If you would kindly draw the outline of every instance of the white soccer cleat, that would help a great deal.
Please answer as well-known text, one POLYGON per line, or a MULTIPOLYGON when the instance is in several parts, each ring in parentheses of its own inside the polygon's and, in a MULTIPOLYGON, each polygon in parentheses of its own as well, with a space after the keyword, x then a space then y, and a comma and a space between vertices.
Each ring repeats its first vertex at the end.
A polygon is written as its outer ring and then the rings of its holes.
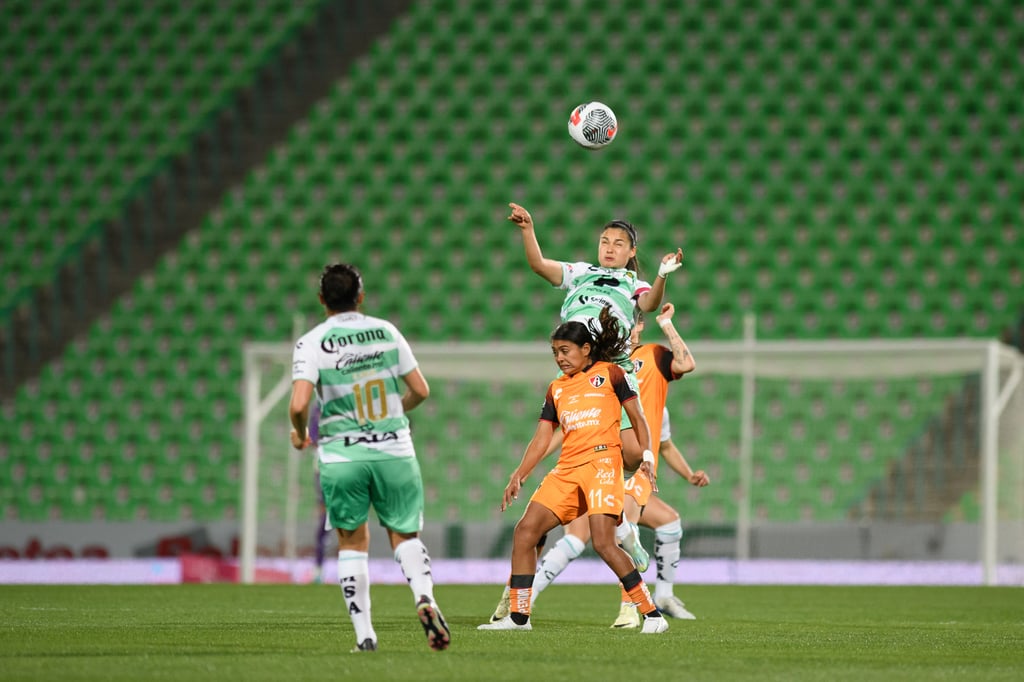
POLYGON ((641 624, 641 617, 635 604, 631 602, 622 602, 618 616, 611 626, 611 628, 628 629, 632 629, 639 628, 641 624))
POLYGON ((638 528, 636 524, 630 523, 630 534, 620 542, 622 547, 629 555, 635 566, 640 573, 645 572, 649 566, 650 558, 648 553, 640 541, 638 528))
POLYGON ((510 612, 510 588, 506 584, 501 598, 498 604, 490 618, 490 622, 493 623, 497 622, 509 616, 510 612))
POLYGON ((656 597, 654 600, 656 607, 666 615, 677 619, 696 620, 696 616, 685 608, 684 604, 677 596, 671 595, 667 597, 656 597))
POLYGON ((517 625, 509 615, 497 621, 478 625, 478 630, 522 630, 527 631, 532 630, 532 625, 530 621, 522 625, 517 625))
POLYGON ((643 634, 659 634, 667 631, 669 626, 667 621, 668 620, 661 616, 645 616, 641 632, 643 634))

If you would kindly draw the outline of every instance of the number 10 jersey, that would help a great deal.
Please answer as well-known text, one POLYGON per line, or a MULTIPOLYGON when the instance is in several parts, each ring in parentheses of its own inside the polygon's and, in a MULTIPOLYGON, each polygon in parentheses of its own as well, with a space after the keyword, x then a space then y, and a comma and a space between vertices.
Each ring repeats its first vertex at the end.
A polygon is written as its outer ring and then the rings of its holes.
POLYGON ((404 388, 402 377, 417 368, 418 364, 408 343, 395 326, 387 321, 353 311, 332 316, 301 337, 293 349, 293 381, 304 380, 313 383, 319 396, 320 410, 318 449, 320 462, 376 461, 415 456, 407 418, 402 407, 401 398, 404 388))

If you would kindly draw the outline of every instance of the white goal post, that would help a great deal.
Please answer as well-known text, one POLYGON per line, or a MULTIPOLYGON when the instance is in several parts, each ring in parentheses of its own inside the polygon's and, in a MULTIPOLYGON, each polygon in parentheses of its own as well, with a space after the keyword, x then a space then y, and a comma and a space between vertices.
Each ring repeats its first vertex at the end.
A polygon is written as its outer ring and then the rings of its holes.
MULTIPOLYGON (((742 379, 737 440, 739 444, 736 505, 736 559, 749 558, 753 520, 751 505, 754 466, 760 456, 755 435, 755 404, 758 380, 897 380, 902 378, 977 375, 981 387, 978 409, 980 468, 978 491, 980 536, 977 555, 985 584, 996 584, 1001 543, 1012 545, 1013 563, 1024 562, 1024 356, 1012 347, 989 339, 922 339, 794 341, 761 341, 754 338, 752 319, 747 319, 745 340, 731 342, 695 341, 689 344, 697 363, 697 374, 725 375, 742 379), (1000 512, 1000 494, 1005 498, 1011 512, 1000 512)), ((254 581, 260 520, 260 470, 270 456, 286 459, 277 480, 289 500, 273 521, 282 526, 279 556, 294 557, 296 507, 298 503, 296 457, 288 457, 287 424, 277 426, 284 438, 270 445, 261 433, 270 414, 280 419, 280 405, 290 395, 292 344, 288 343, 249 343, 244 346, 244 423, 240 532, 240 576, 243 583, 254 581)), ((422 343, 410 342, 428 381, 546 382, 555 374, 549 346, 544 343, 422 343)))

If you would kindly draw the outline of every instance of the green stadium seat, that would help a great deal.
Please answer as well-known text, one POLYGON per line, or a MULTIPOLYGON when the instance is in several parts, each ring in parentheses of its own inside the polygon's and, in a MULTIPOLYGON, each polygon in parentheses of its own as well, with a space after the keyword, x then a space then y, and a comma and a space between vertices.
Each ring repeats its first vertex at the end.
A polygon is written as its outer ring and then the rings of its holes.
MULTIPOLYGON (((308 320, 321 314, 311 296, 322 261, 340 257, 363 265, 369 285, 368 309, 394 319, 412 339, 525 341, 547 338, 561 295, 527 271, 515 233, 504 221, 504 202, 518 199, 535 211, 546 255, 567 260, 591 258, 598 224, 627 211, 642 227, 641 255, 681 242, 688 261, 668 287, 692 339, 736 340, 746 311, 756 311, 762 340, 998 335, 1021 303, 1013 253, 1020 247, 1017 145, 1010 123, 1018 113, 1013 7, 1003 0, 985 8, 1007 37, 986 43, 984 60, 959 43, 960 23, 914 13, 914 33, 893 24, 891 8, 864 10, 894 35, 888 45, 857 31, 856 11, 834 7, 832 24, 802 10, 721 8, 712 23, 696 8, 610 8, 598 21, 586 6, 549 8, 523 17, 538 47, 517 65, 494 47, 493 32, 520 18, 518 5, 446 2, 412 7, 287 137, 121 304, 40 378, 38 395, 19 389, 19 403, 52 405, 55 421, 76 424, 75 439, 104 456, 131 448, 161 476, 180 481, 170 499, 149 500, 137 460, 110 466, 112 478, 127 481, 128 499, 89 494, 110 518, 160 517, 218 518, 238 504, 237 469, 201 461, 211 443, 237 456, 241 340, 276 341, 292 338, 293 295, 308 320), (605 96, 621 115, 621 140, 601 154, 584 154, 565 139, 562 104, 605 96), (945 69, 915 36, 926 31, 962 69, 945 69), (124 420, 90 403, 128 405, 139 416, 124 420), (173 457, 195 463, 196 480, 183 480, 173 457), (679 42, 672 26, 683 26, 700 50, 679 42), (207 402, 220 403, 223 417, 204 417, 207 402), (82 396, 68 394, 68 376, 82 383, 82 396), (86 386, 97 367, 106 380, 86 386)), ((277 38, 311 20, 321 4, 273 2, 245 9, 208 1, 197 7, 161 2, 129 15, 100 3, 80 3, 52 17, 21 0, 4 9, 19 30, 0 28, 0 47, 14 77, 0 87, 13 144, 1 148, 0 214, 26 229, 0 235, 5 291, 51 275, 56 256, 92 222, 123 208, 123 190, 184 144, 231 89, 249 84, 277 38)), ((808 396, 759 385, 759 401, 777 401, 780 413, 759 414, 757 452, 781 470, 800 465, 843 483, 773 481, 757 498, 758 515, 769 520, 842 519, 843 505, 914 438, 957 386, 940 382, 926 395, 808 396), (841 434, 842 415, 827 411, 817 422, 794 420, 816 401, 867 405, 841 434), (891 432, 867 459, 857 450, 883 419, 891 432)), ((448 405, 415 420, 428 491, 427 518, 490 519, 499 483, 480 452, 449 453, 453 431, 515 457, 530 429, 515 430, 484 389, 458 391, 481 414, 470 424, 448 405), (445 481, 449 472, 464 484, 459 501, 445 481)), ((681 393, 693 454, 728 469, 733 455, 721 406, 737 402, 738 388, 698 377, 681 393)), ((671 499, 723 519, 734 514, 728 486, 671 499)), ((32 502, 11 502, 37 518, 52 513, 47 484, 38 482, 32 502)))
MULTIPOLYGON (((20 23, 6 22, 0 33, 10 72, 19 74, 19 97, 3 97, 12 103, 10 114, 24 129, 5 149, 21 170, 20 182, 6 182, 0 190, 0 204, 15 205, 21 187, 32 186, 32 210, 61 207, 69 193, 78 209, 64 243, 70 243, 88 229, 94 220, 113 215, 134 180, 146 175, 156 158, 141 147, 148 146, 155 154, 181 148, 212 106, 223 106, 223 93, 216 86, 235 88, 252 79, 252 69, 243 69, 230 83, 227 53, 244 63, 255 64, 267 59, 274 42, 311 17, 318 3, 296 3, 291 11, 279 13, 272 8, 247 8, 248 25, 229 20, 233 9, 223 6, 217 30, 198 30, 208 19, 202 12, 168 6, 146 7, 128 21, 121 10, 113 10, 97 19, 87 3, 61 9, 59 16, 27 12, 20 23), (125 120, 141 127, 140 144, 130 144, 125 120), (170 65, 167 78, 151 68, 156 54, 170 65), (140 80, 158 85, 142 93, 135 85, 140 80), (251 26, 258 26, 264 40, 252 41, 251 26), (178 68, 179 83, 185 90, 175 90, 172 81, 178 68), (149 50, 140 48, 139 35, 147 36, 149 50), (230 43, 231 51, 220 50, 223 41, 230 43), (194 68, 201 58, 204 67, 194 68)), ((10 274, 15 284, 6 290, 47 283, 53 276, 57 253, 52 236, 42 223, 30 237, 38 236, 43 266, 10 274)), ((7 15, 32 3, 17 0, 4 9, 7 15)))

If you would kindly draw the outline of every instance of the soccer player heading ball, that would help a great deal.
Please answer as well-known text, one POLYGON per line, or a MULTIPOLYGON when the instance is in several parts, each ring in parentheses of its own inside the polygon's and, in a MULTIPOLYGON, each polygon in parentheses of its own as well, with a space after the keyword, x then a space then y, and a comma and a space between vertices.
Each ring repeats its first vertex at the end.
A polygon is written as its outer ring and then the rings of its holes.
MULTIPOLYGON (((637 260, 638 232, 632 224, 624 220, 612 220, 602 228, 599 239, 597 263, 556 261, 545 257, 538 242, 530 213, 519 204, 509 203, 512 211, 507 219, 519 227, 527 261, 531 269, 550 284, 566 291, 560 313, 561 322, 579 321, 585 324, 596 322, 603 308, 609 307, 611 315, 617 320, 622 333, 628 337, 634 325, 636 311, 653 312, 661 305, 668 275, 681 266, 683 255, 681 249, 665 254, 659 262, 656 277, 651 284, 639 278, 637 260)), ((641 451, 629 420, 623 419, 623 453, 626 469, 633 470, 640 466, 641 451)), ((632 364, 629 358, 630 346, 628 342, 614 361, 625 369, 632 379, 632 364)))

